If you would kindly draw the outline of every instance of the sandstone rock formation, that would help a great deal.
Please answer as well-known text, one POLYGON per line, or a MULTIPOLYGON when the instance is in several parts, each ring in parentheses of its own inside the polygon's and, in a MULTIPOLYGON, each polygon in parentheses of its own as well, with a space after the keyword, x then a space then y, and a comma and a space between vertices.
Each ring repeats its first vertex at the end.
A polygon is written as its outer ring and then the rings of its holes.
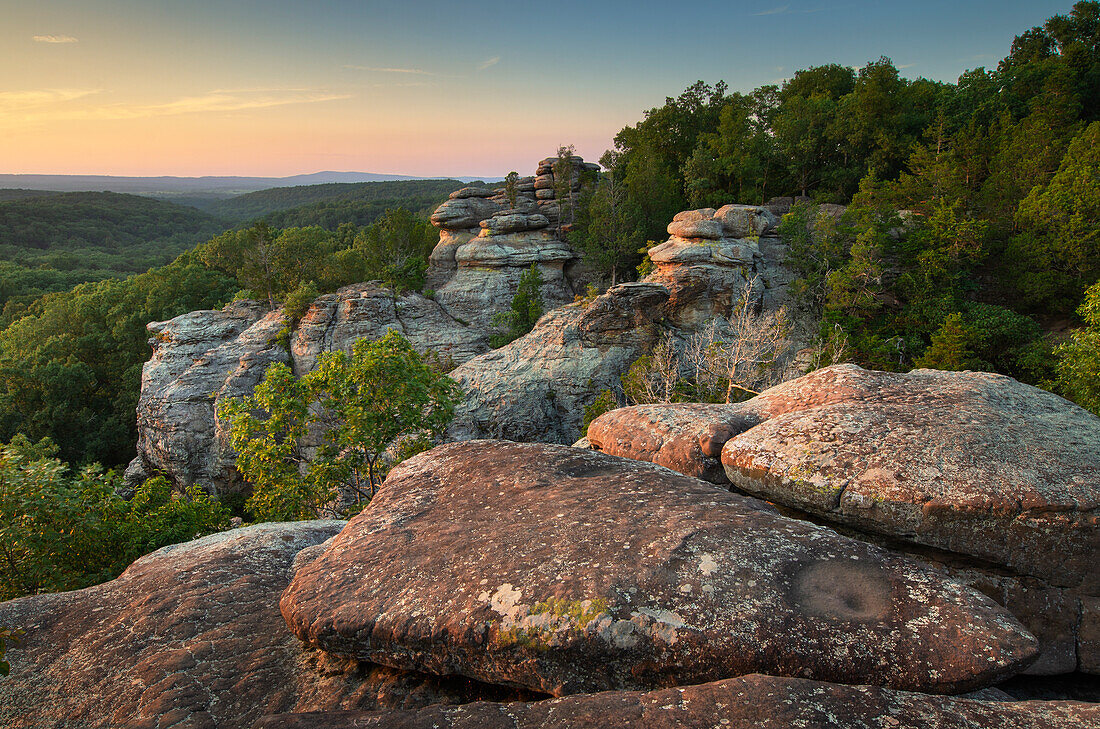
POLYGON ((490 437, 521 441, 536 440, 564 443, 572 442, 579 434, 584 407, 600 389, 617 386, 618 378, 636 358, 650 350, 661 334, 669 295, 666 287, 649 283, 626 283, 612 288, 591 302, 571 304, 544 315, 531 333, 504 347, 482 355, 455 369, 451 374, 466 394, 447 433, 448 441, 490 437))
POLYGON ((827 368, 772 389, 746 402, 733 405, 682 404, 641 406, 609 412, 592 423, 587 437, 598 450, 661 464, 687 474, 726 484, 728 475, 740 489, 858 531, 900 542, 895 548, 916 551, 926 546, 946 551, 941 557, 927 550, 918 555, 990 595, 1017 615, 1043 642, 1043 656, 1031 670, 1042 673, 1095 672, 1100 661, 1094 637, 1100 630, 1095 610, 1100 549, 1100 419, 1058 397, 995 374, 916 371, 906 375, 871 372, 849 365, 827 368))
POLYGON ((240 482, 232 452, 218 445, 215 410, 219 400, 250 394, 272 362, 288 362, 288 353, 277 344, 278 333, 283 326, 283 317, 255 301, 235 301, 219 311, 195 311, 168 321, 148 324, 154 354, 143 366, 141 396, 137 407, 138 455, 127 469, 127 479, 133 484, 158 471, 164 472, 181 489, 196 483, 222 491, 234 489, 240 482))
MULTIPOLYGON (((356 284, 316 299, 289 340, 289 354, 280 342, 285 322, 281 312, 268 312, 260 302, 235 302, 218 312, 195 312, 149 325, 154 352, 143 371, 141 398, 137 410, 139 436, 136 457, 126 472, 131 486, 156 472, 165 473, 178 489, 197 483, 216 493, 241 489, 227 435, 215 416, 218 402, 249 394, 272 362, 290 362, 299 375, 310 370, 321 352, 350 348, 358 337, 379 338, 390 328, 402 332, 421 352, 430 349, 456 365, 489 351, 494 315, 508 308, 523 273, 534 264, 544 277, 541 293, 546 309, 573 301, 577 287, 567 272, 577 268, 578 255, 563 241, 558 228, 561 202, 555 199, 552 159, 539 164, 539 176, 519 180, 516 208, 511 208, 503 189, 472 186, 457 191, 431 215, 440 232, 440 241, 433 252, 428 273, 429 285, 437 289, 430 299, 415 292, 398 296, 372 283, 356 284), (535 199, 537 190, 549 193, 535 199)), ((599 169, 575 156, 570 191, 578 191, 581 173, 599 169)))
POLYGON ((751 675, 706 684, 644 692, 619 691, 567 697, 526 704, 479 703, 457 707, 434 706, 414 712, 365 712, 290 714, 266 717, 257 724, 257 729, 345 729, 374 727, 392 729, 576 729, 595 726, 612 726, 622 729, 710 729, 717 726, 732 729, 790 729, 836 727, 851 729, 915 728, 928 729, 1085 729, 1100 725, 1100 705, 1062 701, 995 702, 925 695, 867 686, 845 686, 814 681, 758 675, 751 675))
POLYGON ((756 281, 755 303, 773 309, 784 304, 789 275, 781 266, 782 246, 777 240, 755 236, 774 232, 775 216, 761 207, 728 205, 719 210, 707 209, 680 213, 669 227, 673 237, 648 251, 656 270, 641 282, 611 288, 586 309, 568 305, 543 318, 533 331, 505 348, 479 356, 452 373, 467 392, 466 403, 459 409, 447 439, 502 438, 523 441, 571 443, 579 438, 584 409, 602 389, 619 390, 619 378, 639 356, 648 353, 664 334, 683 339, 716 317, 727 317, 750 283, 756 281), (641 291, 655 291, 664 290, 667 301, 648 293, 639 301, 641 291), (623 311, 610 318, 585 312, 623 311))
POLYGON ((260 715, 288 711, 393 708, 415 708, 438 702, 528 698, 505 689, 481 686, 468 680, 419 676, 306 649, 287 630, 277 608, 279 594, 287 585, 294 555, 335 535, 345 522, 317 521, 252 526, 165 548, 137 560, 116 580, 75 592, 31 596, 0 604, 0 625, 21 627, 26 637, 7 651, 13 672, 0 683, 0 725, 11 728, 95 727, 176 728, 249 727, 260 715))
POLYGON ((280 338, 286 323, 281 311, 269 312, 264 304, 248 301, 235 301, 219 311, 199 311, 149 325, 153 355, 143 368, 141 397, 137 408, 138 454, 126 472, 131 484, 155 472, 164 472, 179 489, 196 483, 214 492, 235 491, 241 486, 227 432, 215 413, 220 402, 250 394, 273 362, 289 363, 299 375, 312 369, 320 352, 350 349, 358 337, 379 338, 391 329, 399 331, 420 351, 432 350, 457 363, 489 350, 488 331, 454 320, 439 303, 413 293, 395 297, 388 289, 369 283, 347 287, 315 299, 288 343, 280 338))
POLYGON ((549 158, 540 162, 535 177, 519 179, 514 207, 503 189, 467 188, 457 191, 433 213, 431 220, 441 231, 440 242, 432 254, 427 280, 436 290, 436 298, 452 316, 485 329, 490 327, 492 314, 507 307, 523 273, 533 265, 539 269, 543 280, 541 294, 546 310, 570 302, 578 291, 567 272, 580 258, 563 239, 561 223, 564 204, 570 216, 582 183, 582 174, 598 172, 599 166, 574 156, 571 160, 572 173, 568 182, 571 201, 557 200, 555 190, 565 184, 555 178, 554 165, 558 158, 549 158))
POLYGON ((947 693, 979 688, 1018 672, 1035 658, 1035 639, 989 599, 902 558, 823 528, 780 516, 768 505, 656 466, 563 446, 476 441, 441 446, 397 466, 371 504, 316 558, 300 566, 280 602, 283 615, 298 637, 327 651, 406 669, 438 674, 456 673, 490 683, 524 687, 559 695, 610 689, 639 689, 704 682, 754 672, 947 693))

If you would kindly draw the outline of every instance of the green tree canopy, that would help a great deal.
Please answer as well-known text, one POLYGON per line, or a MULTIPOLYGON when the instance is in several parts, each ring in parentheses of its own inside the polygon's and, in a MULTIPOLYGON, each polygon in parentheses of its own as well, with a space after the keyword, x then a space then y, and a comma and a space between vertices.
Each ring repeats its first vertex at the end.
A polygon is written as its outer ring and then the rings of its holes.
POLYGON ((284 364, 272 365, 253 395, 221 404, 218 415, 230 424, 230 442, 238 455, 237 468, 255 489, 245 506, 261 521, 313 518, 329 509, 342 491, 351 490, 357 504, 370 499, 391 464, 430 446, 450 421, 461 394, 456 382, 438 372, 399 334, 391 330, 381 340, 357 340, 350 356, 342 351, 321 354, 315 369, 298 380, 284 364))

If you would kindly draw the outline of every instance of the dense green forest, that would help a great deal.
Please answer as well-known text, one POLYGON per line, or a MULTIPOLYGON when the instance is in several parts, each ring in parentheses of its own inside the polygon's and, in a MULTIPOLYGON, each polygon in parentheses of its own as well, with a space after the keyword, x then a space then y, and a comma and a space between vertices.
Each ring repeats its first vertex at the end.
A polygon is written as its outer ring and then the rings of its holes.
POLYGON ((664 239, 664 227, 677 210, 736 202, 760 204, 778 196, 805 196, 781 225, 803 305, 821 320, 821 340, 845 343, 846 357, 866 366, 901 371, 915 366, 996 370, 1086 401, 1063 374, 1075 350, 1059 346, 1065 327, 1077 324, 1086 289, 1100 279, 1100 2, 1078 2, 1069 13, 1019 35, 997 68, 968 70, 954 84, 902 77, 890 59, 880 58, 857 70, 833 64, 801 70, 780 86, 764 86, 746 94, 700 81, 617 134, 614 148, 602 160, 610 169, 579 218, 579 241, 605 240, 589 257, 611 275, 610 259, 623 263, 631 241, 664 239), (842 218, 819 214, 816 203, 840 203, 849 206, 842 218), (613 226, 623 233, 609 237, 604 233, 613 226), (606 256, 618 245, 618 258, 606 256))
POLYGON ((372 223, 387 209, 401 207, 411 211, 428 213, 444 200, 452 192, 467 184, 455 180, 410 180, 355 183, 339 183, 277 188, 250 193, 212 204, 208 210, 213 214, 232 221, 249 221, 263 219, 275 228, 318 226, 333 230, 343 223, 366 225, 372 223))
POLYGON ((45 293, 65 291, 80 283, 129 276, 169 262, 186 250, 229 227, 225 222, 194 209, 133 195, 104 192, 51 193, 9 190, 0 193, 0 306, 6 306, 4 320, 9 321, 33 299, 45 293))

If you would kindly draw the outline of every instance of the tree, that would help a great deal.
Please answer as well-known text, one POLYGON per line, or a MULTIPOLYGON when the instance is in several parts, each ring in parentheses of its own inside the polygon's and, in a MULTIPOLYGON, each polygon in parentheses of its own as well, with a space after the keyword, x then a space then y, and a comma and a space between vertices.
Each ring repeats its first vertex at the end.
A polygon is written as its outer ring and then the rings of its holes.
POLYGON ((350 354, 340 351, 321 354, 315 369, 298 380, 284 364, 272 365, 252 396, 226 402, 219 407, 219 416, 229 424, 230 442, 238 455, 237 470, 254 485, 246 506, 260 521, 313 518, 325 512, 340 511, 336 500, 349 491, 357 506, 371 499, 390 465, 429 447, 449 423, 461 395, 457 383, 434 370, 401 335, 391 330, 379 340, 358 339, 350 354))
POLYGON ((1085 325, 1074 331, 1070 339, 1056 349, 1057 362, 1057 391, 1100 416, 1100 282, 1087 289, 1084 301, 1078 311, 1085 325))
POLYGON ((530 268, 521 275, 518 286, 508 311, 501 312, 493 316, 492 322, 495 327, 502 327, 504 329, 490 335, 490 345, 498 349, 531 331, 543 313, 543 305, 541 296, 542 276, 537 266, 533 263, 530 268))
POLYGON ((1072 141, 1057 171, 1048 184, 1034 187, 1019 207, 1015 218, 1022 232, 1010 242, 1007 251, 1016 281, 1029 304, 1062 312, 1070 311, 1086 287, 1100 278, 1100 122, 1095 122, 1072 141))
POLYGON ((517 205, 518 197, 518 186, 519 176, 516 171, 510 171, 505 178, 505 194, 509 204, 510 208, 515 209, 517 205))
POLYGON ((628 196, 625 187, 615 179, 614 174, 604 174, 581 212, 577 226, 576 243, 582 251, 587 262, 600 272, 608 275, 612 286, 618 282, 620 272, 633 268, 638 262, 638 251, 645 243, 640 209, 628 196))
POLYGON ((116 494, 121 477, 91 465, 73 473, 66 464, 56 458, 57 448, 47 440, 34 443, 19 435, 0 447, 0 600, 27 594, 77 589, 115 577, 136 558, 158 548, 225 528, 230 514, 196 486, 184 494, 173 494, 167 480, 162 477, 147 480, 128 502, 116 494))

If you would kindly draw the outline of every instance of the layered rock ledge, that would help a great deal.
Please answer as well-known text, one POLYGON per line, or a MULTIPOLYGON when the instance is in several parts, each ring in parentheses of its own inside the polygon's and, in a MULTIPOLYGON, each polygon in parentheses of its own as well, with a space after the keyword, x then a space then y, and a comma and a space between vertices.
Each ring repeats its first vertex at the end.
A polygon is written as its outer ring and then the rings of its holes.
POLYGON ((323 650, 400 668, 562 694, 699 683, 755 672, 946 693, 981 688, 1018 672, 1035 658, 1035 639, 989 599, 916 564, 827 529, 780 516, 770 506, 653 465, 563 446, 474 441, 441 446, 398 465, 370 505, 317 558, 298 568, 280 606, 294 634, 323 650))

